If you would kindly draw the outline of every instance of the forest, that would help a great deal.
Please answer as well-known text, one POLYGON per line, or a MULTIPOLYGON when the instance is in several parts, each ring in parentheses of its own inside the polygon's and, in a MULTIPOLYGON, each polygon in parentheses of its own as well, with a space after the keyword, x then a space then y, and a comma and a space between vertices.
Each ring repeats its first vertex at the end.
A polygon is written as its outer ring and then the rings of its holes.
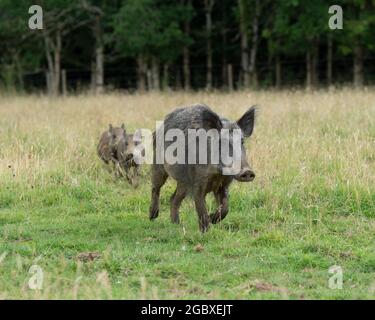
POLYGON ((100 93, 112 90, 142 91, 149 90, 223 90, 302 87, 313 88, 348 85, 358 87, 375 84, 375 0, 339 0, 334 2, 326 0, 175 0, 51 0, 45 1, 13 0, 0 0, 0 91, 45 92, 54 95, 85 91, 100 93), (43 10, 43 29, 30 30, 28 23, 30 18, 29 7, 37 3, 43 10), (343 29, 330 29, 328 22, 332 14, 328 11, 331 5, 340 5, 343 15, 343 29))

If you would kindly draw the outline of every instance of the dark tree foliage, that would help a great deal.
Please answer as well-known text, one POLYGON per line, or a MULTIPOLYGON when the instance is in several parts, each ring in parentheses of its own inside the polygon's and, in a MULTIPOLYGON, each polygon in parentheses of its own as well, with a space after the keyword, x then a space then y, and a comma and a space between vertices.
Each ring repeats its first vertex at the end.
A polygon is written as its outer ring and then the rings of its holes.
POLYGON ((199 89, 212 90, 219 89, 232 90, 237 89, 302 86, 313 88, 335 85, 352 84, 357 87, 374 84, 375 80, 375 0, 340 0, 333 3, 343 8, 343 30, 332 30, 327 26, 331 15, 328 11, 333 2, 326 0, 120 0, 16 0, 0 0, 0 90, 46 91, 53 95, 89 89, 97 93, 112 89, 141 90, 199 89), (43 8, 44 30, 32 30, 28 29, 29 7, 36 3, 43 8))

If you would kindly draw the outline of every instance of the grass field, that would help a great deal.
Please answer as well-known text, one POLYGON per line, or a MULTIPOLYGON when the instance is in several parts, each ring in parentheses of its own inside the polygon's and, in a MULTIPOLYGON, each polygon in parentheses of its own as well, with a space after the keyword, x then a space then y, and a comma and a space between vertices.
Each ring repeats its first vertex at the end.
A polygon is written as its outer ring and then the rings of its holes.
MULTIPOLYGON (((55 99, 33 96, 0 96, 0 298, 53 299, 149 298, 248 299, 375 299, 375 90, 343 90, 329 92, 296 92, 182 93, 153 93, 141 95, 80 96, 55 99), (109 123, 118 124, 123 122, 132 130, 138 127, 155 128, 155 120, 161 120, 172 108, 196 102, 206 103, 223 116, 236 120, 251 104, 259 104, 260 110, 253 137, 247 142, 248 155, 257 176, 254 182, 241 184, 236 181, 230 188, 230 211, 226 219, 203 235, 199 233, 197 217, 192 200, 186 198, 181 210, 182 225, 172 225, 169 221, 169 199, 174 189, 174 181, 169 181, 162 190, 160 217, 152 223, 147 219, 150 194, 149 167, 143 167, 140 187, 134 190, 124 181, 115 179, 96 157, 96 146, 99 135, 109 123), (329 289, 329 269, 334 264, 343 269, 343 289, 329 289), (33 274, 28 272, 32 265, 38 265, 43 271, 43 287, 39 290, 30 289, 28 283, 33 274)), ((207 204, 213 211, 214 203, 211 198, 207 204)))

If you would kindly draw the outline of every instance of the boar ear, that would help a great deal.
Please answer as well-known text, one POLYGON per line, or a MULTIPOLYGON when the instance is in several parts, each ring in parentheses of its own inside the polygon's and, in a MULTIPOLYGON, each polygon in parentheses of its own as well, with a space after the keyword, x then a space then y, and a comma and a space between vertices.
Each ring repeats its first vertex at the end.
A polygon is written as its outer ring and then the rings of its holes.
POLYGON ((113 128, 112 124, 109 124, 109 132, 112 133, 113 129, 113 128))
POLYGON ((126 129, 124 123, 122 123, 121 127, 123 130, 123 135, 126 136, 126 129))
POLYGON ((255 121, 255 117, 256 107, 254 106, 252 106, 249 110, 245 112, 245 113, 237 122, 238 126, 240 127, 243 132, 244 136, 247 137, 251 136, 251 135, 253 131, 255 121))

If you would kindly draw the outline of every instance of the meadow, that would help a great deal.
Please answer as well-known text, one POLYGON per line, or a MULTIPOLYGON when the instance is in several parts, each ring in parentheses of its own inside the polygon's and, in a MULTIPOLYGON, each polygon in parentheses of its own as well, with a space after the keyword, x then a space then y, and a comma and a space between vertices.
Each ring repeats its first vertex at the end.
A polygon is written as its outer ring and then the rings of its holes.
MULTIPOLYGON (((375 299, 375 90, 369 88, 364 90, 341 89, 326 91, 266 91, 226 93, 183 93, 175 92, 135 94, 82 95, 54 98, 32 95, 0 95, 0 299, 250 299, 375 299), (236 119, 251 105, 258 104, 259 112, 253 136, 246 142, 249 160, 257 177, 252 183, 233 183, 230 190, 230 211, 225 220, 214 226, 205 234, 200 234, 193 201, 186 198, 181 209, 181 225, 171 225, 169 215, 169 200, 176 184, 171 180, 162 188, 160 217, 154 222, 147 220, 151 189, 148 166, 143 167, 140 186, 135 190, 124 180, 118 179, 101 163, 96 154, 96 147, 100 133, 111 123, 119 126, 123 121, 130 131, 140 127, 154 129, 155 123, 176 107, 202 101, 225 118, 236 119), (343 274, 343 289, 329 287, 331 266, 341 266, 343 274), (42 288, 34 290, 29 287, 33 264, 43 272, 42 288)), ((214 208, 214 201, 210 197, 208 204, 211 212, 214 208)))

